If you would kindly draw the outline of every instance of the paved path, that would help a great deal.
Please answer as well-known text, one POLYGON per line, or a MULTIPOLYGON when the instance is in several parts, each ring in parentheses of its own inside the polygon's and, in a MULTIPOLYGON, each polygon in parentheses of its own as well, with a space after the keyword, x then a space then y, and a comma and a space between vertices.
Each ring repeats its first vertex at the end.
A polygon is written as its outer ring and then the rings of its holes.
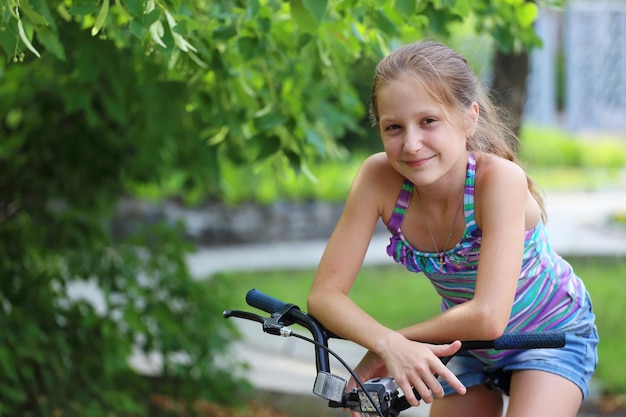
MULTIPOLYGON (((616 213, 626 214, 626 189, 613 189, 600 192, 581 192, 555 193, 547 195, 548 227, 554 248, 564 256, 584 255, 626 256, 626 227, 611 226, 609 218, 616 213)), ((257 323, 249 323, 239 320, 237 324, 245 338, 234 347, 234 353, 250 362, 250 371, 248 376, 253 384, 260 389, 315 398, 311 392, 316 373, 312 348, 306 342, 292 338, 286 339, 263 334, 257 323)), ((316 266, 324 249, 325 241, 294 242, 205 249, 201 250, 188 259, 193 275, 202 278, 222 270, 251 270, 285 268, 307 268, 316 266)), ((373 239, 365 261, 366 266, 391 262, 385 253, 388 235, 376 235, 373 239)), ((364 353, 363 349, 349 342, 333 340, 331 347, 352 366, 356 365, 364 353)), ((425 404, 402 413, 407 417, 428 416, 428 405, 425 404)), ((348 377, 339 364, 334 361, 333 372, 348 377)), ((326 402, 321 399, 317 399, 322 405, 326 402)))

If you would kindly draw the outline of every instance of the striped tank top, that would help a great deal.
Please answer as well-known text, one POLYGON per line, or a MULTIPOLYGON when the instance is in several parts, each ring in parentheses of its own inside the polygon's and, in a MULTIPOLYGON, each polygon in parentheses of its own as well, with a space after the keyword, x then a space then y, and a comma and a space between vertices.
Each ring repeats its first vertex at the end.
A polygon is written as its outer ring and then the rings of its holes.
MULTIPOLYGON (((570 265, 553 250, 543 223, 540 221, 533 229, 526 231, 522 266, 509 322, 506 328, 505 333, 551 331, 567 332, 576 331, 577 323, 576 317, 585 298, 586 290, 583 283, 574 273, 570 265)), ((472 299, 474 292, 480 251, 482 232, 475 222, 474 213, 474 184, 476 165, 473 155, 469 154, 464 195, 465 230, 460 241, 452 248, 444 253, 444 263, 440 265, 438 254, 418 251, 404 238, 401 227, 413 190, 413 183, 405 179, 390 220, 387 226, 392 235, 387 250, 388 255, 412 272, 423 272, 431 282, 442 299, 442 311, 472 299)), ((513 351, 478 350, 469 352, 488 365, 514 352, 513 351)))

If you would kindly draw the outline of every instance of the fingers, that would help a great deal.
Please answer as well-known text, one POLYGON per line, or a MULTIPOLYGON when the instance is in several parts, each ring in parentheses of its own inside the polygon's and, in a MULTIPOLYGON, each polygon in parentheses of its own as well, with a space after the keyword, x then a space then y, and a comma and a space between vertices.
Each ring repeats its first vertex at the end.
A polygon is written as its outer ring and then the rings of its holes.
MULTIPOLYGON (((439 376, 449 384, 451 388, 453 388, 457 393, 462 395, 466 393, 467 389, 463 384, 451 370, 444 366, 438 373, 439 376)), ((443 391, 442 394, 443 397, 443 391)))
POLYGON ((430 394, 428 388, 421 379, 413 384, 409 383, 409 384, 404 383, 399 386, 403 393, 406 399, 410 405, 416 407, 420 405, 420 400, 416 397, 415 393, 417 393, 424 402, 429 403, 430 401, 430 394))
POLYGON ((428 345, 431 350, 436 356, 441 357, 450 356, 456 353, 460 349, 462 345, 461 341, 457 340, 452 343, 439 345, 428 345))
POLYGON ((406 399, 412 406, 420 406, 420 399, 426 403, 431 403, 434 397, 443 397, 443 389, 440 384, 435 375, 432 374, 430 370, 425 373, 420 375, 416 375, 410 379, 402 380, 396 380, 406 399))
POLYGON ((413 388, 425 403, 432 403, 433 397, 440 398, 444 396, 444 390, 437 376, 438 375, 450 385, 458 394, 466 394, 466 388, 453 372, 444 365, 438 357, 450 356, 457 352, 461 346, 461 342, 455 341, 454 343, 443 345, 435 345, 419 344, 428 348, 423 353, 420 360, 413 363, 410 368, 399 368, 400 372, 395 376, 396 381, 403 392, 408 402, 413 406, 419 406, 419 401, 414 393, 413 388), (435 356, 425 354, 429 349, 435 356))
MULTIPOLYGON (((436 374, 440 376, 444 380, 459 394, 466 394, 466 388, 456 376, 453 372, 442 363, 437 366, 436 374)), ((433 353, 440 357, 450 356, 456 353, 461 348, 461 342, 457 340, 458 341, 445 345, 434 345, 433 353)), ((439 383, 441 389, 440 396, 443 396, 443 389, 439 383)), ((439 392, 435 393, 439 395, 439 392)))

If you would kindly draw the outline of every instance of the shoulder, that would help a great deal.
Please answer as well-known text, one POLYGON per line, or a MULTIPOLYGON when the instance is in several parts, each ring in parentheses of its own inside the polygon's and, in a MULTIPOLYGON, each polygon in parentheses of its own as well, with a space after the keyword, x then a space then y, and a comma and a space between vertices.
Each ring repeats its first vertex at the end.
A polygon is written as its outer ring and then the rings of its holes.
POLYGON ((516 189, 528 189, 526 173, 522 167, 514 162, 494 155, 488 154, 480 153, 476 155, 476 188, 507 187, 512 187, 516 189))
MULTIPOLYGON (((516 163, 494 155, 478 154, 476 158, 475 195, 475 209, 477 222, 482 229, 487 222, 491 223, 503 218, 526 218, 530 213, 533 201, 529 190, 527 177, 523 168, 516 163)), ((530 216, 527 222, 530 223, 530 216)))
POLYGON ((367 179, 369 186, 379 185, 382 186, 386 186, 392 183, 403 181, 403 177, 391 166, 385 153, 383 151, 372 155, 365 159, 357 173, 357 179, 367 179))
POLYGON ((371 155, 365 159, 362 165, 363 167, 367 167, 370 169, 383 169, 381 170, 393 169, 389 163, 387 156, 384 152, 378 152, 371 155))
POLYGON ((393 208, 404 179, 390 164, 385 153, 381 152, 372 155, 364 160, 355 177, 349 196, 349 200, 358 204, 361 208, 366 207, 376 207, 378 214, 384 217, 386 212, 393 208))

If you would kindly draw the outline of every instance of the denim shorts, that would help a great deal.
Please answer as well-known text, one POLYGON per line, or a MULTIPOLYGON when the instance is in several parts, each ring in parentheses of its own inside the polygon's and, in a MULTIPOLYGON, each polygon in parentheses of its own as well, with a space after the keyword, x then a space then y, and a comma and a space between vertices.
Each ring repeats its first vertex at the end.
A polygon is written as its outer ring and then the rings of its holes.
MULTIPOLYGON (((519 370, 540 370, 561 376, 571 381, 579 387, 585 399, 589 393, 589 383, 596 368, 598 359, 597 346, 599 339, 590 300, 587 294, 585 302, 578 317, 575 331, 565 331, 566 344, 563 348, 521 350, 514 354, 507 356, 493 364, 486 364, 467 352, 462 352, 452 358, 448 363, 448 367, 467 388, 481 384, 491 385, 507 393, 511 372, 519 370)), ((456 392, 445 381, 440 380, 446 396, 456 392)))

